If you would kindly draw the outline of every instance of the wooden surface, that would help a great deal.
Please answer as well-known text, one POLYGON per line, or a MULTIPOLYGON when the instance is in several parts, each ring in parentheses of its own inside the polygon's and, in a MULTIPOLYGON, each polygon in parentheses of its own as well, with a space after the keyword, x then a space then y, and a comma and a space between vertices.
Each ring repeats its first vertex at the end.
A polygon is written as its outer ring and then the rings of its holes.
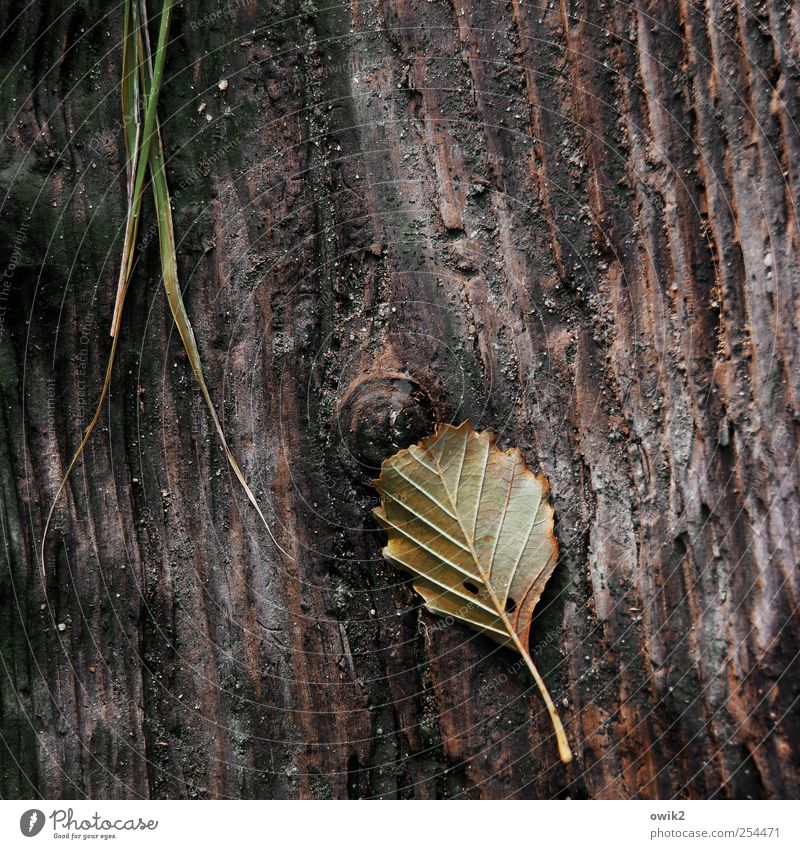
POLYGON ((637 2, 386 0, 348 3, 185 0, 176 11, 160 109, 179 246, 179 267, 212 393, 277 540, 274 545, 225 465, 160 289, 152 207, 145 206, 141 252, 109 405, 57 512, 42 578, 36 554, 44 517, 97 398, 105 361, 125 209, 119 94, 121 7, 88 1, 0 7, 3 147, 1 156, 0 408, 0 794, 4 797, 793 797, 799 792, 798 623, 800 345, 797 190, 800 173, 800 11, 794 0, 637 2), (542 701, 512 653, 419 611, 419 601, 382 560, 370 480, 382 458, 431 431, 436 422, 466 420, 495 431, 551 479, 561 557, 534 623, 531 650, 555 697, 577 757, 561 766, 542 701))

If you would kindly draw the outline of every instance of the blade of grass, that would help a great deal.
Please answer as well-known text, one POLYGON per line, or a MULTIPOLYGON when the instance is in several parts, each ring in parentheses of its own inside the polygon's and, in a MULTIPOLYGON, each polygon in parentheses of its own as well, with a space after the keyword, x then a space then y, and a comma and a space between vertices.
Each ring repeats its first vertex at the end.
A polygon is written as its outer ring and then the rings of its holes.
MULTIPOLYGON (((282 552, 288 555, 276 540, 234 454, 229 446, 205 380, 201 358, 191 323, 182 296, 179 283, 174 232, 169 191, 164 164, 163 144, 158 119, 156 118, 155 130, 156 138, 150 150, 150 164, 158 228, 162 275, 168 302, 178 331, 227 460, 235 475, 274 543, 282 552)), ((142 72, 142 86, 145 93, 151 88, 151 69, 149 40, 145 29, 144 40, 146 59, 139 64, 142 72)))
MULTIPOLYGON (((121 319, 122 309, 130 280, 135 253, 134 244, 138 229, 144 185, 149 163, 149 154, 155 132, 158 99, 166 56, 166 43, 174 0, 164 0, 160 21, 159 36, 149 90, 143 92, 146 106, 142 141, 137 153, 134 181, 129 208, 122 262, 111 331, 112 337, 117 335, 121 319)), ((126 14, 130 5, 131 21, 136 25, 136 66, 142 67, 146 53, 142 41, 142 30, 147 31, 147 17, 145 4, 141 3, 141 15, 137 15, 134 0, 126 0, 126 14)))
POLYGON ((122 68, 121 95, 126 156, 128 201, 123 251, 112 323, 111 335, 115 337, 121 315, 129 264, 128 258, 131 254, 139 222, 134 215, 134 193, 142 128, 141 121, 139 78, 138 64, 141 53, 139 46, 139 30, 138 7, 132 0, 126 0, 124 15, 123 59, 122 68))
POLYGON ((201 358, 189 317, 186 311, 179 285, 175 252, 175 244, 170 201, 163 162, 163 152, 159 135, 158 143, 152 147, 150 159, 153 176, 153 184, 157 214, 163 280, 168 302, 177 328, 226 457, 230 466, 275 544, 278 545, 255 497, 228 443, 205 381, 201 358))
POLYGON ((138 51, 137 47, 138 31, 138 11, 135 4, 127 0, 124 11, 123 55, 121 89, 122 110, 128 179, 128 198, 129 208, 133 192, 137 151, 140 135, 140 106, 139 77, 137 65, 138 51))
MULTIPOLYGON (((168 31, 173 0, 164 0, 161 17, 159 36, 150 86, 144 97, 146 104, 144 126, 140 143, 126 132, 125 137, 129 179, 129 200, 124 247, 111 330, 112 343, 100 396, 95 412, 74 455, 63 476, 46 519, 41 543, 41 569, 45 572, 45 545, 48 532, 56 506, 71 473, 81 455, 100 417, 109 386, 118 345, 120 320, 133 266, 135 240, 138 224, 143 192, 156 120, 158 96, 163 75, 168 31), (131 142, 133 146, 133 158, 131 158, 131 142)), ((144 53, 141 42, 141 30, 147 19, 139 20, 134 9, 134 0, 126 0, 124 12, 124 28, 122 98, 124 114, 138 116, 138 87, 136 67, 141 66, 144 53)))
POLYGON ((160 21, 159 35, 154 63, 150 47, 145 0, 126 0, 124 10, 123 56, 121 94, 128 179, 128 205, 124 244, 111 330, 112 344, 100 397, 96 410, 80 444, 62 479, 46 520, 41 547, 42 571, 45 563, 45 542, 56 504, 99 419, 108 390, 118 344, 122 311, 131 277, 135 255, 134 249, 147 170, 151 172, 158 226, 163 279, 170 309, 229 464, 276 546, 288 556, 275 539, 259 505, 228 443, 205 381, 200 355, 179 286, 170 199, 164 166, 163 146, 157 115, 157 105, 166 55, 166 46, 173 0, 164 0, 160 21), (144 130, 142 130, 140 100, 145 102, 144 130))

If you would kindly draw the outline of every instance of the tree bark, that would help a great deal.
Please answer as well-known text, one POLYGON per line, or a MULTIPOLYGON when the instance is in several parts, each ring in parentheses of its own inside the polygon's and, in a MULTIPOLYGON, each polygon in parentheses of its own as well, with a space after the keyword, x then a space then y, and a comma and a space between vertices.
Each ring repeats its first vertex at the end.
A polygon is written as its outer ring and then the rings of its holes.
POLYGON ((225 463, 162 294, 152 205, 144 206, 137 271, 125 310, 121 348, 103 417, 59 504, 42 565, 37 554, 46 514, 100 392, 125 219, 124 153, 119 104, 121 6, 89 0, 77 4, 7 2, 1 9, 3 98, 0 469, 3 563, 0 575, 0 796, 7 797, 791 798, 798 792, 798 620, 800 355, 797 190, 800 173, 798 7, 790 0, 621 3, 373 0, 349 3, 186 0, 175 11, 160 108, 183 286, 213 397, 277 542, 272 542, 225 463), (531 649, 561 712, 577 758, 562 766, 542 700, 512 653, 425 613, 405 580, 382 561, 371 478, 382 459, 446 422, 468 419, 514 445, 551 480, 561 558, 534 621, 531 649))

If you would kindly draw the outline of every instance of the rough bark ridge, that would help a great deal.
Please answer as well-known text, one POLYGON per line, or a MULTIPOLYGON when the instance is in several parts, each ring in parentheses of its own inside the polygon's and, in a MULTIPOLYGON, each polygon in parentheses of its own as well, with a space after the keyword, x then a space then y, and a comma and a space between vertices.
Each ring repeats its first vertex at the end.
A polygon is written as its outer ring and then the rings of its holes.
POLYGON ((788 797, 798 792, 798 619, 800 354, 797 193, 800 170, 799 8, 790 0, 582 2, 363 0, 338 7, 312 0, 266 3, 187 0, 176 11, 161 106, 182 278, 212 388, 228 433, 287 555, 273 547, 225 466, 160 291, 152 209, 145 209, 141 258, 124 319, 125 337, 106 414, 58 510, 44 587, 35 552, 58 480, 89 418, 105 362, 124 217, 123 145, 119 124, 120 7, 87 0, 76 4, 6 2, 0 14, 3 92, 0 471, 3 566, 0 576, 0 792, 2 796, 93 797, 788 797), (369 479, 382 458, 446 421, 469 419, 515 445, 553 484, 561 558, 534 625, 533 648, 578 754, 569 769, 558 763, 546 712, 523 668, 491 642, 426 616, 401 578, 381 562, 369 479))

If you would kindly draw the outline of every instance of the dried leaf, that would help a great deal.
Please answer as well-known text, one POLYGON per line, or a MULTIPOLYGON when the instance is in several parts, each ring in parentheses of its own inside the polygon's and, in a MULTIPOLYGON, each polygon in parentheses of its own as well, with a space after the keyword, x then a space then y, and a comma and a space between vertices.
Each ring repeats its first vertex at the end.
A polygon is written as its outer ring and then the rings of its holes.
POLYGON ((375 485, 382 497, 382 505, 373 512, 389 537, 383 553, 388 561, 415 576, 413 585, 430 611, 459 621, 520 653, 539 687, 553 723, 562 761, 568 763, 572 758, 563 728, 545 685, 529 654, 528 643, 533 611, 556 564, 558 550, 547 477, 531 473, 517 449, 499 450, 490 431, 476 433, 468 421, 459 426, 443 425, 435 434, 385 460, 375 485))

